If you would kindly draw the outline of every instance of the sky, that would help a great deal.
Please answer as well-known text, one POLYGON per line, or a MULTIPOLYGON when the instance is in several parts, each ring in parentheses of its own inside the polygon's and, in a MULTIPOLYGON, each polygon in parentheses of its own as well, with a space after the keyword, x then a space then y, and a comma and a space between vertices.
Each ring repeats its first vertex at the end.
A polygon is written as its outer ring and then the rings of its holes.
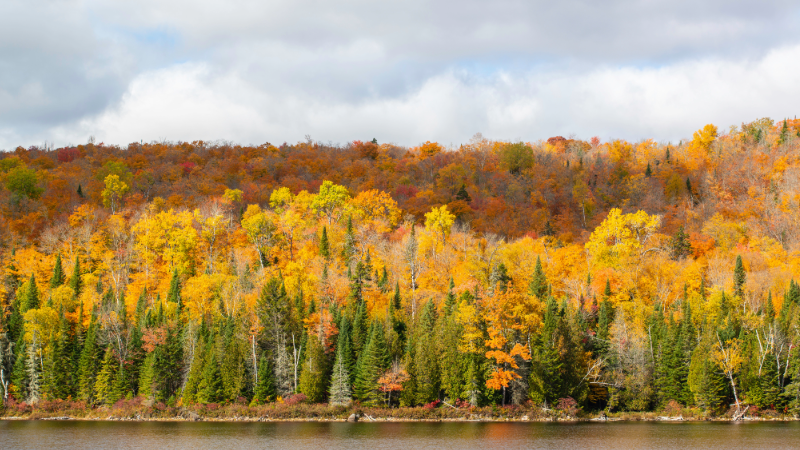
POLYGON ((478 132, 491 139, 534 141, 558 135, 580 138, 674 141, 687 138, 708 122, 724 129, 763 117, 795 117, 800 101, 800 2, 776 0, 635 0, 514 0, 368 1, 356 0, 3 0, 0 4, 0 149, 45 145, 58 147, 95 141, 123 146, 136 141, 227 141, 247 145, 311 140, 336 144, 373 139, 412 147, 428 140, 457 146, 478 132))

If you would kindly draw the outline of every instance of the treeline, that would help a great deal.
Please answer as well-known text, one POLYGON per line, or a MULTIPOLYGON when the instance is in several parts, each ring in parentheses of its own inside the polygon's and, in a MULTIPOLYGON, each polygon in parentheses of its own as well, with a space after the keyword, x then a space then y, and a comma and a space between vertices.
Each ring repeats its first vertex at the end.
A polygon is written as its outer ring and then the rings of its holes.
POLYGON ((708 125, 683 144, 582 141, 556 138, 534 144, 491 142, 479 137, 455 150, 430 143, 410 149, 359 141, 339 148, 309 142, 296 145, 248 147, 203 144, 133 144, 125 150, 93 144, 58 150, 20 149, 0 160, 2 218, 6 230, 1 237, 0 382, 4 403, 76 398, 97 407, 133 397, 172 405, 306 401, 381 406, 532 404, 613 411, 650 411, 679 405, 712 414, 764 410, 796 413, 800 408, 799 316, 800 280, 800 161, 795 122, 762 119, 720 136, 708 125))

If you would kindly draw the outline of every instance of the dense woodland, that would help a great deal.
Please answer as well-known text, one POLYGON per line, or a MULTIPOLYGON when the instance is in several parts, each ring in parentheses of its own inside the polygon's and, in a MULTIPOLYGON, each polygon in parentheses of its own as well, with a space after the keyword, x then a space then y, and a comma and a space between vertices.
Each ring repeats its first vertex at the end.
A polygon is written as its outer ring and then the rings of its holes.
POLYGON ((656 411, 678 405, 710 415, 762 411, 800 413, 800 246, 800 122, 763 119, 722 132, 709 124, 681 143, 582 140, 557 137, 534 143, 492 141, 479 136, 453 149, 431 142, 412 148, 359 140, 343 146, 313 142, 245 147, 226 143, 133 143, 124 148, 93 143, 60 149, 18 148, 0 158, 0 391, 5 404, 70 399, 98 408, 130 397, 169 405, 292 402, 394 406, 564 405, 589 411, 656 411))

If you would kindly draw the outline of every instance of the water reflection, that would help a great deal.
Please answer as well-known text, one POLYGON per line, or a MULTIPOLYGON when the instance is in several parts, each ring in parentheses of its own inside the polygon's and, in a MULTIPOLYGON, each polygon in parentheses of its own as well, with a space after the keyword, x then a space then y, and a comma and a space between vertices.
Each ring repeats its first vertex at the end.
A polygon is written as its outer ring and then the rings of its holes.
POLYGON ((654 449, 675 450, 683 448, 721 450, 740 449, 800 449, 800 424, 775 422, 734 424, 724 423, 584 423, 575 424, 549 423, 293 423, 147 422, 100 422, 0 421, 0 449, 45 449, 52 450, 82 448, 91 449, 188 449, 221 448, 227 450, 264 448, 307 450, 338 449, 474 449, 487 450, 576 448, 589 450, 634 449, 654 449))

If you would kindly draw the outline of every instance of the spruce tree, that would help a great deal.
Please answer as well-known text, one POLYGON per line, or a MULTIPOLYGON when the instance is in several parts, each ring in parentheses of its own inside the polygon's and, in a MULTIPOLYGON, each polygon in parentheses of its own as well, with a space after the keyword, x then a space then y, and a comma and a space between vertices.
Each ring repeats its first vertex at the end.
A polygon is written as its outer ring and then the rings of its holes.
POLYGON ((106 348, 105 353, 99 373, 97 375, 94 387, 97 402, 101 404, 105 404, 109 405, 115 403, 114 383, 116 379, 116 375, 119 364, 114 355, 113 349, 110 346, 106 348))
POLYGON ((328 390, 328 362, 323 348, 318 338, 312 335, 308 340, 308 347, 305 353, 305 359, 300 377, 299 386, 299 390, 306 395, 309 401, 313 403, 318 403, 323 402, 328 390))
POLYGON ((172 275, 170 286, 167 297, 167 301, 178 305, 178 310, 180 310, 182 306, 181 293, 180 279, 177 272, 177 269, 174 269, 172 275))
POLYGON ((79 297, 82 290, 81 273, 80 263, 78 257, 76 256, 74 265, 72 273, 69 280, 69 286, 73 291, 73 295, 77 298, 79 297))
POLYGON ((27 285, 24 294, 23 303, 21 306, 21 310, 23 314, 29 310, 40 308, 39 294, 37 285, 36 284, 35 277, 32 273, 27 285))
POLYGON ((440 362, 435 325, 437 320, 435 304, 429 300, 424 307, 416 332, 415 341, 416 345, 415 359, 417 387, 417 394, 416 403, 425 404, 437 399, 439 395, 441 378, 440 362))
POLYGON ((60 253, 57 253, 53 271, 52 277, 50 281, 50 288, 52 289, 62 285, 65 280, 65 276, 63 271, 61 258, 60 253))
POLYGON ((79 359, 77 372, 78 384, 78 398, 91 404, 97 399, 95 386, 96 380, 100 366, 99 361, 99 357, 100 351, 97 345, 97 326, 93 316, 88 328, 82 351, 79 359))
POLYGON ((348 367, 346 349, 340 345, 337 349, 329 392, 329 403, 333 406, 349 406, 352 401, 352 396, 350 374, 348 367))
POLYGON ((15 359, 11 375, 11 383, 10 390, 18 401, 23 401, 27 398, 28 388, 28 373, 26 369, 27 354, 25 341, 21 337, 14 347, 15 359))
POLYGON ((387 351, 383 326, 380 322, 374 322, 370 328, 371 332, 367 343, 358 362, 357 372, 354 391, 356 398, 360 400, 363 404, 371 406, 379 406, 382 400, 382 396, 379 390, 378 380, 383 374, 389 366, 389 359, 387 351))
POLYGON ((651 166, 649 161, 648 161, 645 173, 645 176, 649 178, 650 177, 652 176, 652 171, 651 166))
POLYGON ((743 264, 741 256, 739 255, 736 260, 736 264, 734 272, 734 295, 742 299, 744 298, 744 285, 746 281, 746 273, 743 264))
POLYGON ((548 290, 548 281, 544 273, 541 262, 540 257, 537 256, 536 264, 533 276, 529 286, 529 291, 530 295, 534 296, 541 300, 545 300, 548 290))
POLYGON ((142 363, 139 371, 138 386, 138 395, 146 400, 151 400, 155 399, 155 393, 153 387, 154 387, 155 377, 154 362, 155 356, 154 352, 150 352, 145 358, 142 363))
POLYGON ((321 256, 327 260, 330 258, 330 245, 327 232, 327 229, 324 225, 323 228, 319 243, 319 252, 321 256))
POLYGON ((262 355, 259 361, 258 374, 258 380, 255 385, 253 398, 251 404, 253 406, 269 402, 274 401, 277 396, 276 382, 271 361, 273 360, 262 355))
POLYGON ((201 380, 197 387, 197 399, 198 403, 216 403, 222 401, 224 397, 224 393, 222 383, 222 376, 220 372, 220 367, 216 353, 213 347, 209 346, 207 350, 206 360, 203 368, 201 380))

